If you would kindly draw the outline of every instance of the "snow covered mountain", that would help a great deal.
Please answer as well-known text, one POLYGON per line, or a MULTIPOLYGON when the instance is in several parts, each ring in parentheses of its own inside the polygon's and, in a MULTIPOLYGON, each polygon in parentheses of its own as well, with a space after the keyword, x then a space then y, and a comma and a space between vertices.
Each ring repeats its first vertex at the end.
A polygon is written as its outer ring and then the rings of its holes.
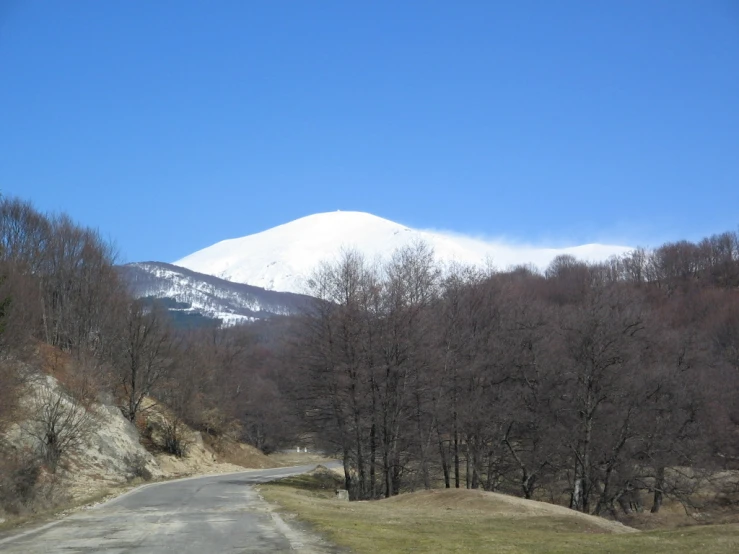
POLYGON ((200 274, 181 267, 159 262, 144 262, 124 265, 118 268, 120 274, 135 297, 140 298, 150 297, 170 300, 165 304, 174 316, 179 316, 180 321, 186 320, 188 316, 203 316, 207 318, 220 319, 224 325, 242 324, 279 315, 289 315, 297 313, 311 299, 301 295, 284 292, 268 291, 254 286, 226 281, 210 275, 200 274))
POLYGON ((591 244, 560 249, 505 245, 453 234, 412 229, 405 226, 367 213, 339 211, 312 215, 248 236, 222 241, 176 261, 175 265, 230 281, 244 283, 276 291, 305 292, 305 280, 320 261, 336 259, 342 247, 356 248, 370 259, 391 254, 397 248, 419 240, 425 241, 434 249, 437 259, 443 262, 454 261, 467 264, 482 264, 489 260, 497 267, 504 269, 508 266, 529 263, 544 268, 558 254, 570 254, 580 259, 591 261, 600 260, 629 251, 630 247, 613 245, 591 244))

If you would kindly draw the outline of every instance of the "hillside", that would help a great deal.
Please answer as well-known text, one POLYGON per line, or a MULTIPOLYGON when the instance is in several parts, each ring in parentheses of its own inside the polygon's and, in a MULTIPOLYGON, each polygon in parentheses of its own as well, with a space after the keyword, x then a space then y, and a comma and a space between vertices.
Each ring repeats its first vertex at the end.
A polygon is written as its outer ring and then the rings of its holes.
POLYGON ((613 245, 591 244, 561 249, 512 246, 479 240, 457 235, 414 229, 367 213, 338 211, 311 215, 252 235, 223 241, 182 258, 173 264, 198 272, 275 291, 305 292, 305 279, 320 261, 336 259, 342 248, 357 248, 369 259, 390 254, 396 249, 415 242, 424 241, 430 245, 440 261, 470 264, 482 264, 491 261, 496 267, 505 268, 512 265, 531 263, 543 268, 557 255, 570 254, 584 260, 600 260, 629 251, 630 247, 613 245))
POLYGON ((238 472, 248 468, 268 467, 276 462, 267 458, 262 452, 229 436, 205 437, 179 420, 171 410, 148 398, 136 426, 125 418, 119 408, 103 395, 96 399, 84 393, 77 375, 77 362, 67 354, 41 344, 37 355, 27 362, 5 359, 3 363, 15 366, 24 374, 24 384, 19 390, 19 409, 14 416, 14 422, 0 431, 0 525, 7 519, 12 524, 20 519, 77 506, 107 496, 118 494, 127 488, 145 481, 199 474, 238 472), (178 423, 177 437, 186 447, 178 457, 166 451, 166 439, 174 421, 178 423))
POLYGON ((297 313, 308 299, 301 295, 266 290, 262 288, 228 281, 169 264, 157 262, 144 262, 119 266, 118 271, 133 296, 137 298, 145 298, 168 299, 166 306, 181 326, 187 326, 188 320, 197 322, 201 319, 219 320, 226 325, 250 322, 278 315, 289 315, 297 313))

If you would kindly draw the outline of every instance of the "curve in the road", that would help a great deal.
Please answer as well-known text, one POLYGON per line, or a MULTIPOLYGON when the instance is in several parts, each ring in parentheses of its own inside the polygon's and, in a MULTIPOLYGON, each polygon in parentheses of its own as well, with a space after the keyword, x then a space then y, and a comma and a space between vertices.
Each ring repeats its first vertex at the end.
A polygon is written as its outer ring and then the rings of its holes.
POLYGON ((167 552, 190 553, 251 552, 329 552, 335 550, 315 535, 288 526, 254 489, 255 484, 310 471, 315 465, 287 468, 247 471, 233 474, 213 475, 145 485, 103 504, 38 528, 15 534, 0 540, 0 551, 10 553, 42 552, 47 553, 132 553, 136 552, 157 554, 167 552))

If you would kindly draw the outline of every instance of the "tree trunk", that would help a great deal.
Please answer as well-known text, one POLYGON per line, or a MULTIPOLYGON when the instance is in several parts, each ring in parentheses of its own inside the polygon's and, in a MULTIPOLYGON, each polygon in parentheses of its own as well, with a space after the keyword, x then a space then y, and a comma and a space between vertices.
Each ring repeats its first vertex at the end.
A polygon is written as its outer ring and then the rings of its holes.
POLYGON ((350 461, 349 452, 347 448, 343 448, 343 464, 345 483, 345 488, 348 492, 351 498, 353 488, 352 478, 351 476, 350 461))
POLYGON ((441 461, 444 479, 445 484, 445 488, 449 489, 451 487, 450 476, 450 470, 448 458, 444 443, 444 442, 439 434, 438 442, 439 450, 441 461))
POLYGON ((376 427, 374 423, 371 425, 370 438, 370 498, 375 499, 377 491, 376 486, 376 427))
POLYGON ((460 488, 460 470, 459 447, 459 441, 458 432, 456 428, 456 413, 455 415, 454 443, 454 461, 455 483, 455 488, 460 488))
POLYGON ((472 467, 471 460, 469 444, 469 438, 466 442, 466 467, 465 484, 467 489, 471 488, 472 467))
POLYGON ((530 499, 532 498, 535 482, 535 475, 530 475, 524 466, 522 477, 522 490, 526 499, 530 499))
POLYGON ((658 513, 661 507, 663 500, 663 496, 665 473, 665 468, 662 466, 657 469, 655 481, 654 490, 653 504, 650 511, 652 513, 658 513))

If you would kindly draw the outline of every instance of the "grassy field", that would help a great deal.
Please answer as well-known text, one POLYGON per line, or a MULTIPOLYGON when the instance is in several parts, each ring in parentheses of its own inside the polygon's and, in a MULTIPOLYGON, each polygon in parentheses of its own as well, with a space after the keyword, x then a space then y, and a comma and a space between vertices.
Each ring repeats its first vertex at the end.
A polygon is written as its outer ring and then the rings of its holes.
POLYGON ((721 554, 739 552, 739 525, 692 526, 673 530, 638 532, 617 523, 574 512, 562 507, 479 491, 455 490, 424 491, 373 502, 344 502, 334 499, 335 482, 329 473, 294 477, 262 486, 261 491, 265 498, 293 514, 335 543, 358 553, 409 553, 414 552, 459 553, 493 552, 516 553, 560 552, 569 554, 588 553, 681 553, 696 552, 721 554))

